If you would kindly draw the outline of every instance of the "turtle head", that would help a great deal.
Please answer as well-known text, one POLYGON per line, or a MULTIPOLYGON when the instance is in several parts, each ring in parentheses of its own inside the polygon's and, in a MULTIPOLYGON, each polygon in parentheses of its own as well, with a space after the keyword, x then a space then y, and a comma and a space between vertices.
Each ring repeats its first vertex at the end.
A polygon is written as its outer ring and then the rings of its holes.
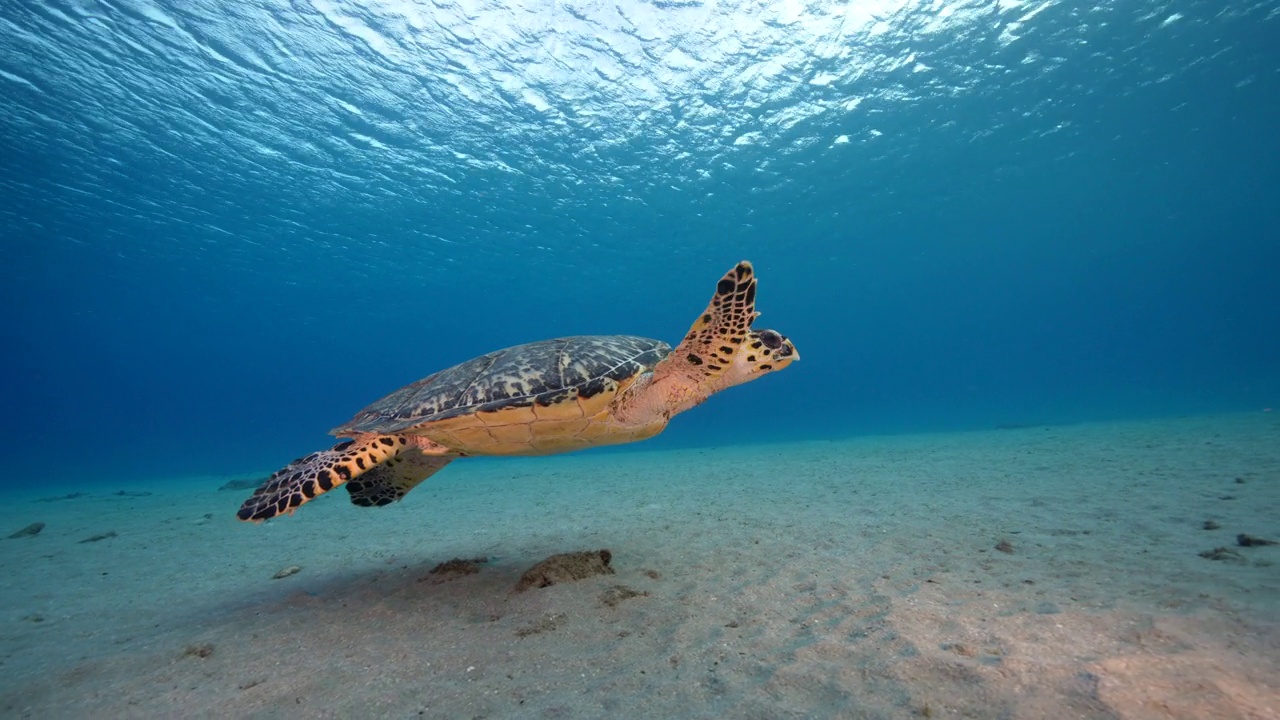
POLYGON ((784 369, 800 357, 792 341, 780 332, 771 329, 749 330, 740 348, 732 355, 732 361, 718 378, 712 378, 717 390, 748 382, 769 373, 784 369))
POLYGON ((752 328, 759 314, 755 309, 757 282, 751 262, 742 261, 727 272, 718 282, 710 303, 694 322, 681 343, 654 368, 651 379, 630 406, 614 413, 618 416, 655 414, 667 419, 700 403, 712 395, 733 386, 743 384, 788 366, 800 357, 791 340, 777 330, 752 328))
POLYGON ((798 351, 792 341, 781 333, 771 329, 750 332, 749 347, 754 347, 756 341, 761 342, 760 355, 764 358, 756 360, 753 372, 767 372, 783 369, 793 362, 800 359, 798 351))
POLYGON ((681 344, 672 353, 675 362, 681 363, 690 375, 698 378, 698 393, 704 397, 729 387, 748 382, 771 372, 783 369, 800 357, 792 341, 778 331, 770 329, 754 329, 753 325, 760 315, 755 309, 757 280, 751 263, 743 261, 726 273, 717 284, 715 293, 703 314, 695 321, 681 344))

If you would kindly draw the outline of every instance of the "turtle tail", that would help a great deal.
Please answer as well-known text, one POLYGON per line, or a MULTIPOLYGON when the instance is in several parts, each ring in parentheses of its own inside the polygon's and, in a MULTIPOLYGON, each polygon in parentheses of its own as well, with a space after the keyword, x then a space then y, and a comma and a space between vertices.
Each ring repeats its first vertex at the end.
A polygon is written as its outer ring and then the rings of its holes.
POLYGON ((269 519, 281 514, 291 514, 296 508, 322 494, 359 476, 412 447, 405 436, 376 435, 338 443, 331 450, 317 452, 296 460, 270 476, 242 505, 236 515, 240 520, 257 522, 269 519))

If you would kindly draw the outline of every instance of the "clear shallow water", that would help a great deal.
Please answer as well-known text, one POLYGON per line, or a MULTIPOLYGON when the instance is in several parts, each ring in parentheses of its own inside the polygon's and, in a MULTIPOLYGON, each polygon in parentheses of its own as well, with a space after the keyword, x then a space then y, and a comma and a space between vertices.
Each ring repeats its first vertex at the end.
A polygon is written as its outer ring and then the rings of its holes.
POLYGON ((1280 397, 1280 139, 1280 2, 1019 2, 699 3, 91 2, 0 2, 0 217, 6 262, 2 431, 16 451, 4 483, 267 470, 325 443, 324 431, 394 387, 493 348, 560 334, 625 332, 678 340, 724 270, 743 257, 756 262, 763 324, 793 336, 805 359, 784 373, 723 395, 683 417, 651 445, 708 444, 1266 407, 1280 397))

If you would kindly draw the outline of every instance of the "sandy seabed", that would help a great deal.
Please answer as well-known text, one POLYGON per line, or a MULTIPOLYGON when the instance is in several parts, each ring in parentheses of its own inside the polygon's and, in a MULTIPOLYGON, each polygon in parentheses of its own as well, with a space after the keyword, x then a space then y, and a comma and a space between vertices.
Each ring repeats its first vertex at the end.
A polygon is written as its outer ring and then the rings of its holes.
POLYGON ((255 527, 233 519, 244 492, 217 492, 221 477, 122 488, 123 496, 97 486, 80 497, 41 500, 65 487, 10 498, 0 513, 0 539, 36 521, 47 524, 39 534, 0 540, 0 716, 41 718, 206 717, 389 718, 1243 718, 1280 719, 1280 547, 1239 547, 1237 534, 1280 540, 1280 416, 1253 414, 662 452, 588 453, 559 458, 459 461, 391 508, 358 509, 338 490, 285 518, 255 527), (520 593, 512 591, 524 571, 550 554, 609 548, 615 573, 520 593), (432 567, 455 558, 485 558, 477 573, 431 573, 432 567))

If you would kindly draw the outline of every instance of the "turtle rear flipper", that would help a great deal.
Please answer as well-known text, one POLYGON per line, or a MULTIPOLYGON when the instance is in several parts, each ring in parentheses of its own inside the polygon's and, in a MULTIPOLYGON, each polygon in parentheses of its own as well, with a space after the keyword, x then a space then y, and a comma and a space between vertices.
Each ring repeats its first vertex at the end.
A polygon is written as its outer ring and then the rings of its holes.
POLYGON ((240 520, 258 522, 283 514, 292 513, 296 508, 320 495, 373 469, 389 459, 413 447, 405 436, 374 435, 355 440, 343 441, 327 451, 320 451, 294 461, 274 474, 243 503, 236 515, 240 520))
POLYGON ((353 504, 364 507, 381 507, 401 500, 408 492, 456 458, 448 455, 427 455, 414 447, 390 459, 351 481, 345 485, 353 504))

